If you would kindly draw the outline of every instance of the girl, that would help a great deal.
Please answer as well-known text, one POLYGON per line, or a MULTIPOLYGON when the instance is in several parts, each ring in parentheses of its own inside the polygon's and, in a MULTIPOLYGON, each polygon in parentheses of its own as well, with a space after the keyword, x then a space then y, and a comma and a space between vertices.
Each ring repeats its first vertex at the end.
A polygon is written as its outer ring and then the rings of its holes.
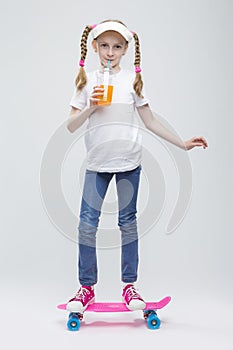
POLYGON ((80 213, 79 232, 79 281, 81 285, 76 295, 68 302, 67 307, 69 311, 82 313, 95 300, 94 287, 97 281, 96 235, 103 201, 109 184, 115 174, 119 208, 118 215, 118 225, 121 232, 121 276, 123 285, 122 298, 128 309, 133 310, 143 309, 147 305, 133 284, 137 281, 138 261, 138 237, 136 217, 136 206, 141 167, 141 147, 139 130, 134 112, 136 108, 146 128, 164 139, 185 150, 189 150, 198 146, 208 147, 206 140, 202 137, 194 137, 187 141, 183 142, 163 126, 154 116, 149 106, 149 101, 144 92, 140 64, 140 46, 137 34, 129 30, 122 22, 115 20, 108 20, 96 25, 87 26, 82 34, 80 68, 76 81, 76 88, 70 103, 71 109, 67 125, 68 130, 73 133, 88 119, 87 132, 85 138, 87 153, 87 164, 80 213), (98 105, 99 99, 104 95, 104 89, 100 87, 100 81, 103 77, 103 71, 110 63, 111 69, 110 76, 114 86, 112 102, 111 106, 98 105), (87 40, 90 32, 92 36, 92 47, 98 54, 101 68, 86 75, 84 68, 87 50, 87 40), (121 57, 126 54, 128 46, 133 38, 135 43, 135 59, 134 63, 136 76, 133 72, 120 68, 121 57))

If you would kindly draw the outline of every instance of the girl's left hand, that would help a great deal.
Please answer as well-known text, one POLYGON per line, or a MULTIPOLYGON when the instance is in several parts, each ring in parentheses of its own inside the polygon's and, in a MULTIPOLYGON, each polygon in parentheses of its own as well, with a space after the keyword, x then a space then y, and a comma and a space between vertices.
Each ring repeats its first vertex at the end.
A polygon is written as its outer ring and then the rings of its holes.
POLYGON ((184 143, 186 150, 190 150, 195 147, 198 147, 203 146, 204 149, 208 147, 207 141, 206 141, 204 137, 200 136, 201 137, 194 137, 189 140, 185 141, 184 143))

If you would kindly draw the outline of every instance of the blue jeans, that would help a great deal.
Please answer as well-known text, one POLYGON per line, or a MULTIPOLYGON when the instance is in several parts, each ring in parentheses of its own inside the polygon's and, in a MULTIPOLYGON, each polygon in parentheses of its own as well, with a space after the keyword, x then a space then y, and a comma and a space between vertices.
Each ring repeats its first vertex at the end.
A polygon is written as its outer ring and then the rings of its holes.
POLYGON ((98 272, 97 266, 96 243, 96 234, 98 227, 102 204, 109 184, 115 174, 118 200, 118 225, 121 232, 121 277, 123 282, 130 283, 137 281, 138 261, 138 237, 136 217, 137 210, 136 207, 141 168, 141 164, 137 168, 129 171, 112 173, 105 172, 104 173, 86 170, 80 213, 79 232, 79 260, 78 264, 79 276, 79 284, 88 286, 96 284, 98 272))

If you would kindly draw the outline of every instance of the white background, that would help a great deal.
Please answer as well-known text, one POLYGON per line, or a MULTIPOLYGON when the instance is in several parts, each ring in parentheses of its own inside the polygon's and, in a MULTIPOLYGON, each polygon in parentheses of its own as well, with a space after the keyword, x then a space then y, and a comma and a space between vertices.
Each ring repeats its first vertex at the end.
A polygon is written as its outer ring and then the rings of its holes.
MULTIPOLYGON (((12 349, 17 346, 37 349, 53 347, 59 349, 71 346, 103 348, 129 346, 140 349, 145 346, 158 346, 162 349, 232 348, 232 261, 232 158, 230 152, 232 147, 233 33, 233 2, 225 0, 164 0, 127 2, 122 0, 112 3, 108 1, 31 1, 24 0, 5 2, 1 7, 1 136, 1 300, 2 304, 1 323, 1 342, 4 349, 12 349), (160 331, 149 331, 143 323, 140 313, 111 315, 87 314, 85 323, 78 334, 66 331, 66 313, 56 310, 56 305, 72 297, 77 288, 76 247, 74 243, 62 236, 52 224, 45 212, 41 201, 39 178, 41 160, 49 140, 55 131, 67 118, 79 57, 79 42, 84 25, 96 23, 107 18, 120 19, 139 34, 141 42, 143 77, 153 110, 165 117, 184 139, 197 135, 205 135, 210 148, 191 150, 190 155, 193 171, 193 193, 190 207, 184 221, 172 235, 168 236, 157 230, 146 235, 140 242, 140 274, 138 286, 146 300, 158 299, 168 294, 172 296, 172 303, 160 313, 162 323, 160 331)), ((98 300, 120 300, 120 258, 118 250, 99 251, 99 281, 96 290, 98 300)), ((86 65, 95 69, 96 58, 90 49, 86 65)), ((128 68, 133 62, 133 46, 123 61, 128 68)), ((73 192, 73 202, 79 200, 73 192)))

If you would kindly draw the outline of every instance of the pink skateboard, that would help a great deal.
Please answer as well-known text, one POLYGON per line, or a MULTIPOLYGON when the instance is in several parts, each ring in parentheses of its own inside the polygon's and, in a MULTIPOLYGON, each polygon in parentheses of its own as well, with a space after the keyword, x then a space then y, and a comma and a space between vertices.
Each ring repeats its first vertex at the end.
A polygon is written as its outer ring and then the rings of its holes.
MULTIPOLYGON (((168 296, 157 302, 150 302, 146 303, 146 306, 143 311, 144 318, 147 322, 148 327, 151 329, 158 329, 160 326, 160 320, 157 315, 156 311, 165 307, 170 301, 171 297, 168 296)), ((128 310, 126 306, 122 303, 111 302, 107 303, 106 301, 101 303, 96 303, 89 305, 85 312, 113 312, 111 313, 118 312, 133 312, 128 310)), ((83 314, 75 312, 70 312, 67 324, 67 328, 72 331, 77 331, 80 327, 81 321, 83 318, 83 314)), ((62 310, 66 310, 66 304, 61 304, 56 307, 62 310)))

